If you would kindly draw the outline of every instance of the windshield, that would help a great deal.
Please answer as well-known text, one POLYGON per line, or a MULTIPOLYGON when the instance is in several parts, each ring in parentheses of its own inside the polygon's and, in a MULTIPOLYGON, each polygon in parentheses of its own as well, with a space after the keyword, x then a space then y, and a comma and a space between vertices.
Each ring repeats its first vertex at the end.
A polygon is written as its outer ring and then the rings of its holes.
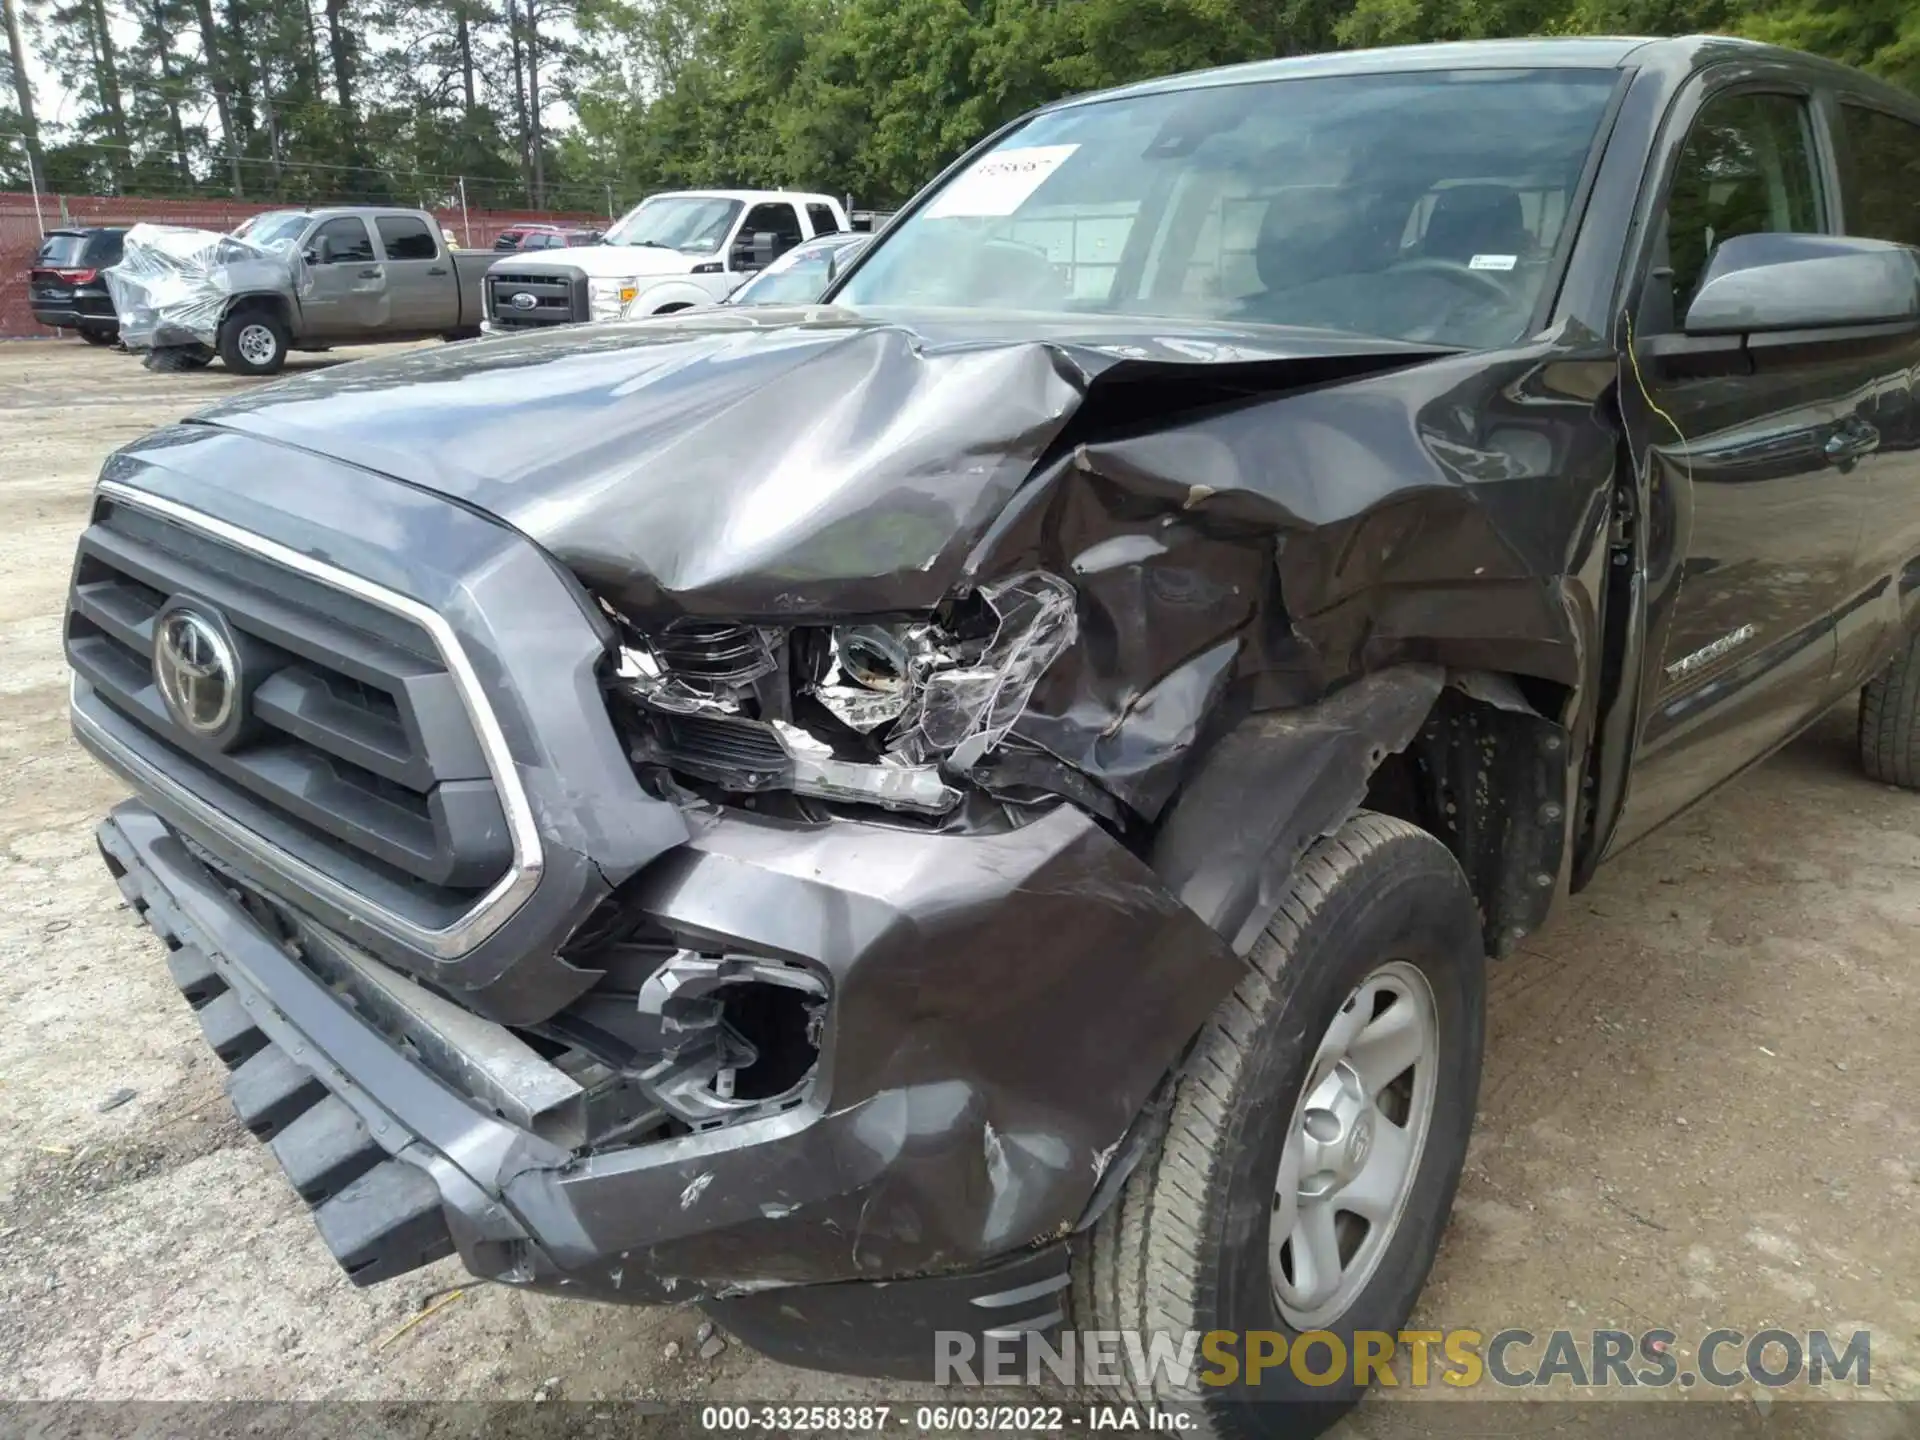
POLYGON ((608 230, 599 243, 607 245, 663 247, 687 253, 708 254, 720 248, 742 207, 741 201, 715 197, 665 196, 648 199, 608 230))
POLYGON ((242 238, 255 245, 264 247, 297 239, 310 217, 306 212, 281 212, 261 216, 242 232, 242 238))
POLYGON ((855 270, 835 303, 1157 316, 1305 326, 1469 348, 1506 344, 1526 332, 1566 222, 1573 193, 1618 75, 1608 70, 1554 69, 1525 71, 1433 71, 1261 82, 1100 101, 1040 115, 949 180, 855 270))
POLYGON ((726 301, 730 304, 778 304, 805 303, 817 300, 827 286, 837 256, 844 262, 860 242, 847 236, 807 243, 776 259, 759 274, 738 288, 726 301))

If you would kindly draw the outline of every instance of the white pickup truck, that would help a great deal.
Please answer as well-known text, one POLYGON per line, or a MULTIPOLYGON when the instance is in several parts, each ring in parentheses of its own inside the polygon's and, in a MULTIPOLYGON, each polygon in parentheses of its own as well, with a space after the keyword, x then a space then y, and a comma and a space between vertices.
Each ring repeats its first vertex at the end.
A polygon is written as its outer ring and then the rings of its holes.
POLYGON ((717 303, 748 276, 804 240, 853 228, 841 202, 828 195, 783 191, 712 190, 663 193, 648 197, 611 227, 600 243, 535 258, 516 254, 499 259, 488 271, 484 287, 484 329, 495 333, 586 321, 659 314, 717 303))

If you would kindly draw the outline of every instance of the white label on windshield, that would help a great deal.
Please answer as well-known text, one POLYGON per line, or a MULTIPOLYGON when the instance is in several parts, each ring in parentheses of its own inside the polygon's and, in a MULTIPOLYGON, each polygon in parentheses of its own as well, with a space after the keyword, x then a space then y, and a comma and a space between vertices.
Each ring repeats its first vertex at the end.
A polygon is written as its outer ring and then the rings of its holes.
POLYGON ((1511 271, 1516 267, 1517 259, 1516 255, 1477 254, 1471 257, 1468 268, 1472 270, 1493 271, 1511 271))
POLYGON ((986 156, 948 186, 925 212, 930 218, 1003 216, 1012 214, 1079 146, 1074 144, 1002 150, 986 156))

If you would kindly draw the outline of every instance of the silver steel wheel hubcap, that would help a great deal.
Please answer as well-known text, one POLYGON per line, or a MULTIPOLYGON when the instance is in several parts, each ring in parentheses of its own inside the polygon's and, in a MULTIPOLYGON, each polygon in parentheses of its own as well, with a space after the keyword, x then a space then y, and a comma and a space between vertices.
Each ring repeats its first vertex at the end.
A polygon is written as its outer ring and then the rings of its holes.
POLYGON ((1296 1331, 1324 1328, 1342 1316, 1369 1282, 1395 1233, 1420 1164, 1433 1112, 1439 1055, 1437 1008, 1424 973, 1406 962, 1392 961, 1373 971, 1348 997, 1320 1043, 1289 1126, 1276 1181, 1269 1236, 1269 1268, 1273 1296, 1282 1316, 1296 1331))
POLYGON ((238 348, 243 358, 253 364, 264 364, 272 359, 276 348, 274 336, 268 327, 258 324, 248 324, 241 329, 237 342, 238 348))

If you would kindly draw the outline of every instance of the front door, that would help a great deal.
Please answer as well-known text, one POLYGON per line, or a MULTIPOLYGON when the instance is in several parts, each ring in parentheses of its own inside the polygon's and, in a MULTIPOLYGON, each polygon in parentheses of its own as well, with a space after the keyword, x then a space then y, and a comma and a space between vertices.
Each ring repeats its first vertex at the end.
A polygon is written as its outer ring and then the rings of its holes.
POLYGON ((1671 157, 1649 271, 1635 307, 1635 344, 1620 377, 1633 453, 1646 470, 1645 556, 1648 609, 1639 743, 1614 847, 1628 843, 1784 741, 1830 702, 1836 663, 1836 625, 1848 606, 1862 512, 1859 477, 1881 463, 1875 419, 1883 357, 1852 348, 1846 339, 1776 343, 1763 336, 1700 341, 1679 335, 1680 323, 1717 244, 1735 235, 1770 232, 1828 233, 1833 209, 1809 97, 1784 85, 1708 93, 1671 157))
POLYGON ((299 297, 306 332, 315 337, 347 337, 385 328, 389 321, 389 295, 384 265, 378 257, 365 221, 357 216, 338 216, 325 220, 305 242, 306 283, 299 297))

